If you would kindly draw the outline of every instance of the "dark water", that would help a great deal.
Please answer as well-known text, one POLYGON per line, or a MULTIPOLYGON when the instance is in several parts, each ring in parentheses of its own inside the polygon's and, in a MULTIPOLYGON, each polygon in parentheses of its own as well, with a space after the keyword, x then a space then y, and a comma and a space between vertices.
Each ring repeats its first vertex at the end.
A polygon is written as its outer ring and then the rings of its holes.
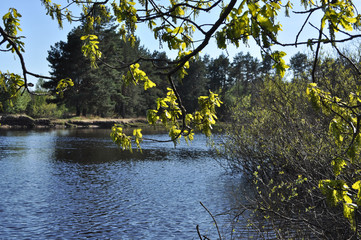
MULTIPOLYGON (((199 135, 189 147, 184 142, 175 149, 171 143, 143 142, 143 154, 122 152, 111 142, 108 131, 100 130, 58 130, 54 131, 0 131, 0 239, 174 239, 199 239, 196 230, 196 225, 199 225, 201 232, 212 239, 217 239, 217 232, 210 216, 200 204, 200 200, 215 215, 230 209, 237 180, 226 174, 213 157, 213 153, 206 145, 206 139, 199 135)), ((221 226, 222 234, 226 237, 231 231, 226 216, 215 216, 221 226)), ((152 135, 147 137, 166 140, 167 135, 152 135)))

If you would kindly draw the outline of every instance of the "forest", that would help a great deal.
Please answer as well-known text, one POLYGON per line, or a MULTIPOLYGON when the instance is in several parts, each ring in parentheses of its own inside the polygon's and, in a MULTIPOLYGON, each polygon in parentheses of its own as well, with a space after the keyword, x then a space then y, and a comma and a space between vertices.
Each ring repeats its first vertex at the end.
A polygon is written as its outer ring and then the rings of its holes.
MULTIPOLYGON (((16 97, 4 102, 1 112, 7 114, 26 114, 35 118, 64 118, 73 116, 131 118, 145 116, 147 111, 155 107, 156 103, 155 99, 159 98, 165 94, 167 89, 167 80, 164 73, 155 69, 151 63, 142 64, 142 67, 149 77, 158 87, 146 91, 134 81, 129 81, 123 77, 128 71, 128 67, 109 68, 109 65, 129 62, 133 59, 146 58, 155 58, 171 61, 165 52, 151 51, 142 46, 138 38, 134 47, 127 41, 123 41, 116 29, 116 25, 112 22, 99 25, 96 33, 102 40, 100 49, 106 58, 106 62, 100 62, 97 69, 92 69, 89 60, 81 53, 82 42, 81 38, 85 33, 84 26, 75 27, 68 35, 67 41, 58 41, 48 52, 48 61, 51 68, 50 74, 55 80, 45 80, 40 78, 36 84, 35 90, 36 94, 30 94, 26 92, 17 92, 16 97), (75 85, 60 94, 56 94, 59 81, 65 78, 71 78, 75 85)), ((270 57, 260 60, 247 53, 238 52, 233 60, 223 54, 214 59, 208 55, 192 60, 186 76, 177 82, 177 89, 182 96, 184 105, 188 111, 193 112, 197 109, 198 101, 198 96, 206 95, 211 91, 219 94, 224 102, 218 112, 220 119, 229 119, 229 111, 236 103, 240 97, 249 94, 255 84, 262 81, 267 76, 276 76, 270 57)), ((306 71, 307 64, 311 64, 305 53, 299 53, 291 58, 291 66, 295 76, 306 71)), ((6 95, 4 91, 4 100, 6 95)))

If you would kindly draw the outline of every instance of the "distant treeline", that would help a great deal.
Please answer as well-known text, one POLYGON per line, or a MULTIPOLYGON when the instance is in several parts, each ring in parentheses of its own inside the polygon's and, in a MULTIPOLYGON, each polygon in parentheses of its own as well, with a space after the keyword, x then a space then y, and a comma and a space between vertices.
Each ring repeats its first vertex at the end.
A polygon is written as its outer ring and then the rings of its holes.
MULTIPOLYGON (((155 100, 159 97, 164 97, 168 83, 165 75, 154 67, 151 62, 142 62, 141 69, 146 72, 151 80, 157 84, 157 88, 153 88, 146 91, 141 87, 133 86, 134 82, 128 82, 121 76, 127 73, 129 68, 123 67, 135 59, 144 58, 154 58, 168 60, 161 63, 164 65, 156 67, 165 67, 170 60, 164 52, 151 52, 144 48, 138 40, 133 48, 123 40, 112 23, 100 24, 96 32, 97 36, 102 40, 99 47, 103 54, 102 61, 99 61, 97 69, 92 69, 89 60, 84 57, 81 51, 82 43, 81 38, 85 33, 82 26, 74 28, 68 35, 66 42, 62 41, 56 43, 48 52, 48 59, 51 70, 50 75, 58 80, 38 80, 36 93, 54 93, 48 96, 37 96, 19 92, 17 97, 4 104, 2 113, 24 113, 34 117, 65 117, 69 115, 84 116, 88 115, 106 117, 131 117, 144 116, 147 110, 155 107, 155 100), (62 94, 55 94, 59 79, 71 78, 75 85, 62 94)), ((271 58, 267 56, 261 61, 247 53, 240 52, 231 61, 227 56, 221 55, 215 59, 205 56, 192 61, 184 79, 177 81, 177 87, 187 111, 192 112, 197 108, 199 96, 208 95, 209 90, 220 94, 224 103, 218 114, 225 119, 227 115, 227 110, 241 95, 248 94, 251 90, 251 85, 261 81, 267 76, 274 75, 271 58)), ((307 55, 299 53, 292 57, 291 64, 294 74, 298 75, 305 70, 307 64, 307 55)))

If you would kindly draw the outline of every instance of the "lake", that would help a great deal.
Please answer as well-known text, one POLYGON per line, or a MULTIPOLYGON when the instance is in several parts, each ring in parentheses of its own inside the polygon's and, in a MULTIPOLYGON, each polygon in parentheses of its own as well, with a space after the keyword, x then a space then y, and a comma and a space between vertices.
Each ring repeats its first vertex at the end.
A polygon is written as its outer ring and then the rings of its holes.
MULTIPOLYGON (((230 236, 232 229, 230 222, 231 216, 222 213, 227 212, 235 203, 240 179, 226 173, 216 160, 216 155, 207 145, 207 139, 199 134, 189 146, 183 142, 175 148, 173 143, 163 143, 148 141, 142 143, 143 153, 136 152, 132 154, 120 151, 110 139, 108 130, 86 129, 65 129, 46 131, 0 131, 0 238, 9 239, 77 239, 81 238, 102 239, 199 239, 196 229, 198 224, 202 234, 212 239, 217 239, 218 235, 211 217, 199 202, 203 203, 216 218, 225 239, 230 236)), ((151 134, 146 137, 161 140, 169 139, 167 134, 151 134)))

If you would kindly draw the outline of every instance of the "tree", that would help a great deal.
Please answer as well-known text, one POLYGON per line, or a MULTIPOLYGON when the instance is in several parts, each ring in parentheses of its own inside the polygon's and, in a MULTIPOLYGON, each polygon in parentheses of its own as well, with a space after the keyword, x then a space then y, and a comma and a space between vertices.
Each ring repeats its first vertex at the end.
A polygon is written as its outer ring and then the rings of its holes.
POLYGON ((208 79, 206 78, 207 74, 207 69, 205 63, 202 58, 191 60, 187 74, 180 82, 178 86, 177 86, 179 93, 182 97, 184 106, 189 112, 193 112, 197 109, 198 101, 198 96, 200 96, 208 94, 208 79))
MULTIPOLYGON (((108 65, 120 62, 128 62, 141 56, 151 56, 143 47, 142 48, 137 40, 132 48, 129 42, 124 42, 116 32, 114 24, 107 22, 97 27, 97 34, 102 41, 99 47, 106 62, 100 62, 97 69, 91 69, 90 64, 80 51, 81 45, 81 38, 84 33, 84 26, 77 27, 69 33, 67 42, 59 42, 52 46, 49 52, 48 60, 52 69, 51 74, 55 79, 45 82, 43 86, 55 93, 60 79, 68 77, 72 79, 74 86, 57 98, 56 102, 60 103, 65 102, 70 109, 75 109, 76 115, 82 115, 90 114, 104 117, 112 115, 131 116, 138 116, 146 111, 148 105, 143 99, 142 95, 148 95, 138 88, 132 87, 132 82, 126 82, 121 76, 127 72, 127 65, 111 69, 108 65)), ((149 64, 144 64, 143 66, 154 81, 159 82, 158 77, 154 75, 149 64)))
POLYGON ((234 57, 230 73, 230 79, 231 77, 233 83, 242 87, 242 94, 240 91, 239 95, 247 93, 249 90, 249 84, 254 83, 260 78, 261 68, 261 64, 260 64, 258 59, 254 58, 248 53, 245 55, 241 52, 234 57))
MULTIPOLYGON (((64 99, 66 104, 75 106, 77 115, 80 115, 84 106, 88 105, 87 102, 91 101, 85 89, 89 83, 86 77, 91 70, 89 63, 83 56, 80 50, 82 44, 80 38, 83 34, 81 28, 77 28, 68 34, 67 42, 62 41, 55 44, 48 53, 48 60, 52 69, 51 75, 55 77, 44 83, 43 87, 50 90, 54 93, 58 92, 57 86, 58 86, 60 79, 64 79, 71 78, 74 86, 64 93, 58 96, 57 100, 64 99), (61 97, 65 95, 65 99, 61 97)), ((85 113, 86 109, 84 109, 85 113)))
POLYGON ((229 73, 230 63, 228 57, 227 57, 223 54, 218 57, 219 58, 213 59, 211 59, 207 67, 207 77, 209 80, 209 88, 211 91, 215 91, 219 92, 222 90, 226 90, 230 85, 229 73))
POLYGON ((293 71, 294 75, 294 77, 296 77, 300 78, 304 72, 305 73, 308 72, 310 65, 306 54, 298 52, 293 56, 291 57, 290 62, 290 66, 293 71))

